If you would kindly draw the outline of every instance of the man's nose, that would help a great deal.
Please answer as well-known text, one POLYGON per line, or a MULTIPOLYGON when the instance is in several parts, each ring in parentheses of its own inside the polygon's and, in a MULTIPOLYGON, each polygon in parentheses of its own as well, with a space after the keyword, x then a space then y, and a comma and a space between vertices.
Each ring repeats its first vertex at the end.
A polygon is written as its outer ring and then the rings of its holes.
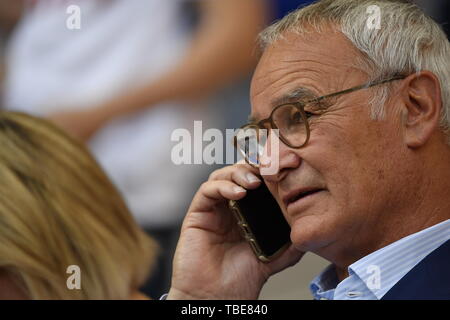
POLYGON ((279 139, 279 135, 271 130, 268 137, 262 156, 260 158, 260 173, 267 182, 279 182, 287 175, 290 169, 294 169, 300 166, 302 160, 296 149, 291 148, 286 145, 279 139), (268 168, 271 170, 266 170, 268 168))

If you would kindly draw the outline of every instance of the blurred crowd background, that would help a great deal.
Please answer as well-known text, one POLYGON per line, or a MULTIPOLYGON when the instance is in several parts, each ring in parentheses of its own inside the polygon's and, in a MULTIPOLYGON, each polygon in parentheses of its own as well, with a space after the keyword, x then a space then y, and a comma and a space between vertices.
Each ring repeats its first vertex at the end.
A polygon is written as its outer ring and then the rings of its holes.
MULTIPOLYGON (((250 111, 249 94, 250 78, 257 61, 256 35, 266 26, 298 7, 313 1, 288 0, 1 0, 0 7, 1 109, 21 111, 49 118, 73 136, 85 142, 122 194, 139 224, 160 243, 162 249, 158 264, 143 291, 152 297, 158 297, 169 289, 172 258, 181 222, 193 195, 199 186, 218 165, 175 165, 171 160, 171 150, 175 143, 170 139, 174 129, 185 128, 192 132, 194 120, 201 120, 203 129, 216 128, 225 132, 225 128, 236 128, 244 124, 250 111), (67 8, 75 4, 80 10, 79 28, 74 24, 76 12, 67 8)), ((298 265, 273 277, 264 288, 261 298, 269 299, 309 299, 308 282, 327 264, 324 260, 309 254, 298 265)), ((417 4, 421 6, 449 32, 450 1, 444 0, 416 0, 417 4)))

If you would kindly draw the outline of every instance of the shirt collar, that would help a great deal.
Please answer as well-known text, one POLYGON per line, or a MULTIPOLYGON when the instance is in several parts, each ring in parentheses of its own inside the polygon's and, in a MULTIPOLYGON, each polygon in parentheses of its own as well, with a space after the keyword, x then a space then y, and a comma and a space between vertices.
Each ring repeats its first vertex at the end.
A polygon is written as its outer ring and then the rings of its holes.
POLYGON ((334 291, 337 286, 339 282, 337 276, 334 265, 329 265, 323 272, 314 278, 310 284, 310 291, 312 292, 314 299, 318 300, 322 299, 331 300, 334 298, 334 291))
MULTIPOLYGON (((364 257, 354 263, 348 267, 349 276, 355 275, 363 282, 365 287, 375 296, 380 299, 403 277, 416 265, 421 261, 429 254, 445 242, 450 239, 450 219, 423 230, 403 238, 364 257)), ((333 299, 335 291, 345 280, 340 283, 338 281, 334 266, 330 265, 318 276, 311 282, 310 289, 315 299, 333 299)))

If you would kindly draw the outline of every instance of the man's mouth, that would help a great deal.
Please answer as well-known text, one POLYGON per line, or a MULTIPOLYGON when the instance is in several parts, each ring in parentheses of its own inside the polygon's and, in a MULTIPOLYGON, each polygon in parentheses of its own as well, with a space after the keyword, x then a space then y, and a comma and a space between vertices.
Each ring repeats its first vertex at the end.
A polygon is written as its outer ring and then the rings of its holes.
POLYGON ((320 192, 326 190, 323 188, 304 188, 289 193, 285 196, 283 197, 283 201, 286 207, 286 208, 300 200, 302 200, 312 196, 320 192))

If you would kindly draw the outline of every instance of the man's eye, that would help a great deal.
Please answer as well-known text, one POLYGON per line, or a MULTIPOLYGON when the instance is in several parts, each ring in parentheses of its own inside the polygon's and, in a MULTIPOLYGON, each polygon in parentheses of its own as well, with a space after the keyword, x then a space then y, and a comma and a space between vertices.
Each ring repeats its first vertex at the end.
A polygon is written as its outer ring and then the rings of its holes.
POLYGON ((291 121, 295 123, 301 122, 302 120, 302 116, 300 112, 296 112, 291 115, 291 121))
POLYGON ((306 116, 309 120, 310 117, 317 116, 318 114, 307 111, 305 111, 306 116))

